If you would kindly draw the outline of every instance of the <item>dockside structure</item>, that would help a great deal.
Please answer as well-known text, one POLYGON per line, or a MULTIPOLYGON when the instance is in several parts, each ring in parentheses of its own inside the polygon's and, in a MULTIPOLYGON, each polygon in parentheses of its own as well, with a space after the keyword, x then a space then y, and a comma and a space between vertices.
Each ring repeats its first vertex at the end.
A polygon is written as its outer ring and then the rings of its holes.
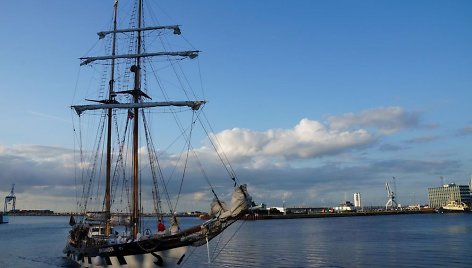
POLYGON ((446 184, 440 187, 428 188, 429 204, 431 208, 439 208, 446 205, 450 201, 454 201, 463 202, 469 205, 472 205, 472 200, 470 192, 470 189, 468 185, 457 185, 454 183, 446 184))

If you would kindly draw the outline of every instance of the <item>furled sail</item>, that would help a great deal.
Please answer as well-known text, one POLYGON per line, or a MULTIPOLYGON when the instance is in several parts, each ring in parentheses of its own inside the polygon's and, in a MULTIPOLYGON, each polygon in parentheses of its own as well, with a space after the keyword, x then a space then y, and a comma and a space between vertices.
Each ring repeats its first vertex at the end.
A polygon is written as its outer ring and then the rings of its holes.
POLYGON ((175 56, 188 57, 192 59, 196 58, 198 55, 199 51, 183 51, 179 52, 166 52, 144 53, 136 54, 114 55, 106 56, 88 57, 80 58, 82 61, 80 65, 86 65, 95 61, 100 60, 122 59, 123 58, 132 59, 149 57, 162 56, 175 56))
POLYGON ((108 109, 117 109, 115 108, 121 109, 142 108, 161 107, 172 106, 176 106, 180 107, 185 106, 192 108, 194 110, 198 110, 201 106, 201 105, 206 103, 206 101, 170 101, 166 102, 152 102, 130 103, 113 103, 107 104, 85 105, 77 105, 72 107, 79 116, 85 111, 89 110, 108 109))

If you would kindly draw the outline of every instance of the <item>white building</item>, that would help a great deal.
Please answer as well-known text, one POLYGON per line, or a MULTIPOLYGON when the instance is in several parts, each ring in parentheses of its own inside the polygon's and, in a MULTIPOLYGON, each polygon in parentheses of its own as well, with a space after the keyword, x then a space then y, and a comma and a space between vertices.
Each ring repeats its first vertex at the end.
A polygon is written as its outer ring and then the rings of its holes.
POLYGON ((347 211, 348 212, 352 212, 356 211, 356 209, 352 203, 348 201, 346 201, 338 206, 333 208, 336 212, 343 212, 347 211))
POLYGON ((357 208, 361 208, 362 206, 361 198, 361 194, 359 193, 354 193, 354 206, 357 208))

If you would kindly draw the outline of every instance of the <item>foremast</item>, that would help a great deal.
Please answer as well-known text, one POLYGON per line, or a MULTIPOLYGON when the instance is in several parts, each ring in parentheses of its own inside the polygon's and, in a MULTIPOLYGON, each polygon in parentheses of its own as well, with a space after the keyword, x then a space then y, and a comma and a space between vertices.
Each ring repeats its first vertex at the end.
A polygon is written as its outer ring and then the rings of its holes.
MULTIPOLYGON (((106 175, 105 198, 105 212, 106 222, 105 235, 109 236, 111 232, 111 225, 110 223, 111 217, 111 155, 112 126, 112 119, 113 109, 108 107, 107 116, 107 133, 106 156, 106 175)), ((115 59, 112 59, 111 64, 111 72, 109 84, 109 90, 108 103, 116 103, 115 97, 114 88, 115 64, 115 59)), ((115 56, 116 52, 116 40, 117 20, 118 0, 115 0, 114 7, 113 23, 113 27, 114 31, 112 39, 112 56, 115 56)))
POLYGON ((178 101, 156 102, 143 102, 141 97, 151 98, 141 90, 141 59, 146 57, 167 56, 173 56, 188 57, 192 59, 198 56, 198 51, 161 52, 147 53, 142 53, 142 31, 148 31, 166 29, 174 30, 174 34, 180 35, 180 29, 178 25, 151 27, 142 27, 142 14, 143 0, 138 0, 138 23, 137 28, 118 30, 116 21, 117 15, 118 0, 115 0, 114 9, 114 16, 113 31, 101 32, 98 33, 100 39, 109 34, 113 34, 112 42, 112 52, 110 56, 87 57, 81 58, 81 65, 86 65, 96 61, 102 61, 111 60, 111 77, 109 83, 109 92, 108 99, 103 101, 94 101, 100 103, 93 105, 76 105, 72 107, 80 117, 84 111, 102 109, 107 110, 107 149, 105 199, 106 235, 110 235, 111 201, 110 195, 111 191, 111 151, 112 129, 111 125, 113 113, 113 109, 132 109, 134 122, 133 127, 132 165, 133 173, 133 185, 131 221, 132 237, 136 238, 139 231, 140 200, 139 199, 139 160, 138 156, 139 142, 139 113, 141 108, 168 106, 187 106, 197 111, 205 101, 178 101), (135 65, 131 66, 130 71, 134 73, 134 85, 132 90, 117 92, 114 89, 114 82, 115 60, 122 58, 135 59, 135 65), (137 32, 137 39, 136 54, 115 55, 116 33, 126 33, 128 32, 137 32), (119 103, 114 99, 117 93, 130 94, 133 98, 132 103, 119 103))

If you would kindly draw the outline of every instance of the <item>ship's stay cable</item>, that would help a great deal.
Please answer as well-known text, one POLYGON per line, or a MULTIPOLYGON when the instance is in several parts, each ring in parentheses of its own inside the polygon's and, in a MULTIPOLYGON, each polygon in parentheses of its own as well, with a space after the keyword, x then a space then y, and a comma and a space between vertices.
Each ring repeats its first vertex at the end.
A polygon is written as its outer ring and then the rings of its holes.
MULTIPOLYGON (((209 132, 205 125, 201 120, 199 116, 199 121, 206 134, 209 138, 210 144, 212 145, 218 156, 223 165, 231 179, 234 181, 235 185, 239 184, 234 170, 227 157, 223 150, 218 150, 218 146, 214 143, 216 142, 218 144, 219 148, 222 148, 216 136, 217 135, 213 135, 215 142, 213 141, 212 137, 209 132)), ((204 114, 203 114, 211 131, 211 126, 204 114)))
MULTIPOLYGON (((83 125, 81 115, 78 118, 78 123, 77 127, 74 120, 72 120, 74 125, 74 133, 76 133, 76 139, 74 139, 74 151, 78 150, 80 167, 75 167, 75 179, 79 176, 77 173, 80 169, 80 184, 82 189, 81 198, 78 197, 79 193, 78 185, 76 185, 76 196, 77 212, 85 213, 87 209, 91 189, 90 188, 94 181, 93 177, 95 172, 95 164, 92 165, 92 171, 84 167, 88 166, 87 159, 92 160, 92 163, 96 163, 93 157, 87 152, 88 157, 86 156, 82 131, 83 125), (76 148, 78 143, 78 149, 76 148)), ((82 68, 79 67, 78 70, 75 88, 73 96, 72 104, 77 97, 77 93, 79 86, 80 77, 82 68)), ((102 73, 97 71, 94 65, 90 65, 93 73, 102 73)), ((74 159, 76 159, 76 154, 74 154, 74 159)), ((90 89, 90 84, 88 86, 90 89)))
POLYGON ((98 155, 100 147, 102 137, 101 132, 102 134, 104 125, 102 121, 102 117, 101 116, 99 122, 100 120, 99 126, 101 126, 97 132, 97 134, 95 138, 96 150, 93 151, 96 152, 92 154, 91 157, 92 166, 89 172, 86 171, 89 169, 85 169, 85 164, 83 172, 86 172, 87 175, 89 179, 88 178, 88 183, 85 183, 84 186, 83 196, 82 197, 84 201, 84 213, 86 210, 88 205, 88 201, 91 196, 91 188, 94 182, 94 179, 97 167, 98 155), (87 190, 84 189, 87 187, 87 190))
MULTIPOLYGON (((152 140, 150 140, 150 136, 148 132, 147 128, 145 128, 145 135, 147 143, 147 148, 151 173, 153 180, 153 190, 152 188, 153 203, 154 209, 157 215, 162 210, 160 206, 160 196, 159 189, 157 181, 156 169, 154 164, 157 160, 157 158, 155 154, 155 151, 153 147, 152 140)), ((143 122, 147 122, 147 121, 143 111, 143 122)))
MULTIPOLYGON (((187 98, 190 99, 189 95, 182 81, 181 77, 177 71, 175 64, 170 60, 170 57, 167 57, 170 64, 183 91, 187 98)), ((205 179, 216 199, 220 202, 220 201, 211 184, 208 177, 204 171, 203 167, 197 157, 196 153, 193 149, 192 151, 205 179)), ((174 111, 175 111, 173 107, 169 110, 171 110, 175 120, 180 129, 183 136, 185 137, 184 132, 182 125, 179 120, 174 111)), ((156 72, 151 65, 152 71, 157 80, 162 93, 167 100, 169 100, 166 92, 160 83, 156 72)), ((176 64, 179 66, 180 74, 183 74, 185 80, 190 89, 192 89, 190 84, 183 71, 180 65, 176 64)), ((165 44, 163 36, 159 36, 162 45, 166 52, 168 50, 165 44)), ((190 141, 187 138, 187 142, 189 145, 190 150, 191 145, 190 141)), ((193 92, 193 95, 196 99, 196 96, 193 90, 190 91, 193 92)), ((227 170, 226 164, 224 165, 227 170)), ((234 181, 234 175, 233 178, 234 181)))
MULTIPOLYGON (((212 145, 215 147, 215 151, 217 151, 219 156, 220 156, 220 151, 224 160, 221 160, 230 171, 227 172, 229 172, 232 179, 236 182, 237 178, 236 174, 226 154, 223 149, 223 148, 216 135, 217 134, 211 135, 210 135, 202 122, 201 121, 202 126, 209 137, 213 137, 214 138, 210 139, 212 141, 212 145), (213 139, 214 139, 216 146, 214 143, 213 145, 213 139), (220 150, 216 149, 220 147, 220 150)), ((210 122, 207 117, 206 114, 202 114, 209 128, 211 133, 216 133, 213 129, 210 122)))
MULTIPOLYGON (((213 251, 211 255, 213 256, 215 255, 219 245, 220 245, 220 244, 222 240, 223 236, 224 235, 220 234, 218 239, 214 246, 214 247, 213 251)), ((213 260, 215 259, 214 257, 213 260)), ((209 258, 210 260, 210 257, 209 258)))
MULTIPOLYGON (((213 193, 218 200, 217 194, 214 191, 213 187, 209 180, 208 176, 204 173, 203 167, 198 159, 195 152, 192 147, 192 151, 197 162, 207 183, 210 187, 211 188, 213 193)), ((183 136, 186 140, 187 143, 191 144, 190 142, 184 133, 185 133, 184 129, 182 126, 182 124, 174 111, 172 114, 183 136)), ((151 64, 151 70, 157 81, 162 93, 167 101, 169 100, 166 93, 164 89, 159 81, 158 76, 151 64)), ((175 110, 171 107, 170 106, 172 112, 173 111, 175 110)), ((198 114, 196 118, 200 117, 198 116, 198 114)))
MULTIPOLYGON (((81 148, 80 122, 79 125, 79 133, 77 133, 77 129, 75 125, 75 121, 74 119, 75 117, 72 110, 71 109, 72 125, 73 123, 74 143, 73 152, 74 163, 77 163, 77 154, 75 153, 77 150, 77 146, 79 149, 79 163, 83 164, 82 146, 81 148)), ((81 205, 82 204, 81 199, 78 198, 79 194, 79 191, 77 181, 78 174, 77 170, 78 168, 75 164, 74 167, 74 180, 75 184, 76 206, 76 211, 79 212, 81 205)), ((84 181, 83 172, 80 172, 81 176, 81 181, 80 185, 84 185, 84 181)), ((80 116, 79 119, 80 121, 80 116)), ((83 186, 82 189, 83 191, 83 186)))
MULTIPOLYGON (((228 240, 223 246, 216 254, 213 258, 212 261, 214 261, 225 248, 229 243, 235 236, 240 230, 245 223, 245 221, 242 221, 242 222, 232 235, 228 240)), ((215 250, 216 252, 216 247, 215 250)))
POLYGON ((184 166, 181 179, 178 193, 175 204, 174 211, 176 211, 180 197, 180 195, 182 191, 183 183, 185 176, 188 163, 189 153, 189 152, 191 148, 191 140, 193 129, 194 124, 194 120, 195 112, 193 112, 192 115, 191 127, 189 135, 189 139, 188 139, 186 155, 184 166))
MULTIPOLYGON (((192 88, 191 84, 188 79, 185 75, 182 69, 180 64, 176 64, 169 60, 169 62, 174 71, 179 82, 180 86, 183 90, 184 93, 188 99, 190 99, 189 95, 182 81, 181 76, 182 76, 186 83, 185 83, 190 89, 194 98, 197 98, 195 92, 192 88), (180 71, 178 73, 175 65, 177 65, 180 71), (180 75, 177 74, 182 74, 180 75)), ((231 178, 236 185, 236 175, 224 151, 222 151, 220 156, 220 152, 213 142, 209 133, 202 123, 203 128, 204 128, 206 133, 209 138, 212 145, 215 150, 228 173, 231 178)), ((164 48, 166 48, 165 42, 161 37, 161 42, 164 48)), ((205 115, 204 115, 208 125, 211 130, 211 125, 205 115)), ((166 97, 167 95, 164 89, 161 86, 161 90, 166 97)), ((222 148, 215 135, 214 137, 220 148, 222 148)))
MULTIPOLYGON (((190 99, 187 90, 186 90, 181 78, 178 74, 177 70, 174 63, 171 61, 170 57, 167 57, 170 64, 183 91, 187 98, 188 99, 190 99)), ((199 163, 198 159, 194 150, 192 150, 198 162, 207 183, 211 188, 213 193, 217 199, 218 201, 219 199, 214 190, 208 178, 204 172, 201 163, 199 163)), ((186 137, 184 134, 185 132, 180 121, 176 115, 175 111, 173 107, 170 107, 170 110, 174 112, 172 113, 177 124, 178 125, 183 136, 186 137)), ((169 100, 168 96, 166 92, 160 83, 156 72, 151 65, 151 69, 155 77, 158 82, 158 84, 166 100, 169 100)), ((166 46, 162 36, 159 36, 160 40, 161 38, 161 43, 165 51, 168 51, 167 46, 166 46)), ((189 150, 191 146, 191 141, 187 138, 186 138, 187 141, 186 141, 189 145, 189 150)), ((185 75, 183 75, 188 86, 190 84, 187 79, 185 75)), ((180 68, 179 68, 181 72, 180 71, 181 75, 183 72, 181 68, 179 64, 177 64, 180 68)), ((194 97, 196 97, 195 93, 193 93, 194 97)), ((191 91, 194 92, 193 90, 191 91)))
POLYGON ((123 197, 124 191, 128 189, 126 182, 126 168, 125 170, 127 156, 123 156, 124 152, 125 152, 124 147, 126 143, 126 139, 128 131, 129 123, 130 119, 128 117, 125 123, 124 130, 124 134, 122 139, 120 138, 116 118, 115 119, 115 126, 117 135, 117 143, 119 147, 118 154, 114 170, 113 178, 112 183, 112 202, 115 203, 116 194, 118 190, 119 178, 118 174, 121 173, 121 178, 122 178, 120 198, 120 204, 123 204, 123 197))
MULTIPOLYGON (((74 165, 74 186, 75 194, 76 206, 75 210, 77 211, 79 207, 78 198, 77 179, 77 169, 74 165)), ((76 135, 73 113, 71 110, 71 115, 73 130, 73 136, 75 137, 77 134, 76 135)), ((76 150, 76 141, 74 137, 73 142, 73 152, 77 151, 76 150)), ((74 163, 77 163, 76 155, 77 154, 73 153, 73 159, 74 163)))
MULTIPOLYGON (((166 201, 167 201, 170 212, 173 213, 172 208, 171 200, 166 186, 164 182, 164 176, 161 168, 159 159, 156 156, 155 150, 153 149, 149 150, 148 148, 149 153, 152 153, 152 157, 150 157, 150 164, 152 167, 154 164, 154 162, 157 166, 157 170, 162 183, 163 190, 166 196, 166 201)), ((150 134, 146 118, 144 111, 142 111, 142 115, 144 126, 145 133, 147 142, 148 142, 148 147, 153 148, 155 148, 153 144, 152 138, 150 134)))
MULTIPOLYGON (((117 119, 117 115, 115 110, 113 110, 113 123, 115 130, 116 143, 118 146, 118 153, 116 161, 114 165, 113 171, 113 175, 111 177, 111 191, 110 196, 112 206, 115 202, 115 199, 116 193, 118 186, 117 187, 118 181, 118 173, 120 170, 121 164, 123 160, 122 157, 122 149, 120 135, 117 119)), ((127 121, 125 124, 125 132, 126 134, 127 125, 127 121)), ((110 154, 113 156, 114 154, 115 153, 110 154)), ((114 146, 111 147, 114 148, 114 146)))
MULTIPOLYGON (((203 166, 199 160, 199 159, 196 153, 192 147, 192 151, 194 156, 196 160, 196 162, 200 169, 202 173, 202 174, 210 188, 215 198, 220 202, 219 198, 214 190, 214 189, 210 181, 203 168, 203 166)), ((173 107, 170 107, 175 120, 183 136, 186 140, 187 143, 191 144, 187 137, 186 138, 185 132, 179 119, 174 111, 173 107)), ((151 69, 155 77, 158 82, 159 87, 161 88, 161 92, 162 92, 166 100, 169 100, 165 91, 159 81, 157 74, 151 64, 151 69)), ((199 112, 196 118, 199 118, 199 112)))

